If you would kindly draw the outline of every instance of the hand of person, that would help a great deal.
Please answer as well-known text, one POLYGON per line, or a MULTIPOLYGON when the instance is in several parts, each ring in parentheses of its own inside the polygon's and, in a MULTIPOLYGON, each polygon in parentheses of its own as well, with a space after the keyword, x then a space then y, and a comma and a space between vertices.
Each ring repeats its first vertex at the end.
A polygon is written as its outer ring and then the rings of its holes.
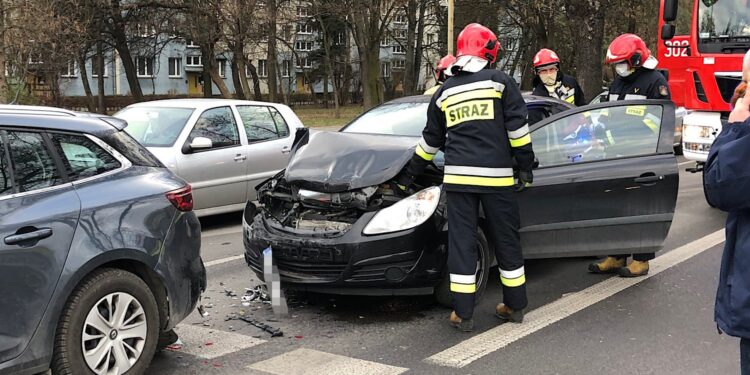
POLYGON ((743 122, 749 118, 750 118, 750 90, 746 90, 744 97, 739 98, 734 108, 729 116, 728 123, 743 122))
POLYGON ((530 187, 533 182, 533 173, 530 171, 519 171, 518 182, 516 189, 517 192, 521 192, 525 190, 530 187))

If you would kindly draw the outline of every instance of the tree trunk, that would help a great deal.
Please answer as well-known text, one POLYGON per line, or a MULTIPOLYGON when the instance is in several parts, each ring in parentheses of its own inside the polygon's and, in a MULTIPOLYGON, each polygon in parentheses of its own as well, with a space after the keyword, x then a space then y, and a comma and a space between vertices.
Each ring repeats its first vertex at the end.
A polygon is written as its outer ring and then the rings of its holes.
POLYGON ((423 0, 420 3, 419 15, 417 23, 416 42, 416 47, 415 52, 413 69, 412 73, 414 77, 414 81, 412 89, 416 90, 418 83, 419 85, 421 67, 422 65, 422 56, 423 44, 425 25, 425 17, 427 5, 427 1, 423 0))
POLYGON ((421 52, 415 48, 415 41, 418 18, 417 13, 417 0, 408 0, 407 7, 406 6, 407 26, 406 55, 404 77, 403 91, 404 95, 412 95, 416 88, 417 79, 415 76, 415 71, 414 66, 416 58, 416 54, 421 52))
POLYGON ((570 0, 566 7, 566 9, 570 23, 572 35, 578 35, 582 40, 577 45, 577 52, 573 57, 576 69, 575 74, 581 87, 586 95, 586 102, 602 91, 602 73, 603 49, 605 6, 597 1, 593 0, 584 1, 580 4, 570 4, 570 0))
POLYGON ((236 99, 245 100, 247 99, 244 88, 242 84, 241 80, 237 55, 234 53, 231 62, 232 77, 235 88, 236 99))
POLYGON ((108 25, 114 41, 114 47, 120 56, 129 86, 131 95, 135 102, 143 101, 143 93, 137 75, 137 70, 135 63, 131 54, 130 49, 125 31, 125 22, 122 17, 120 5, 120 0, 111 0, 112 12, 110 15, 111 19, 108 25))
POLYGON ((82 52, 77 58, 78 65, 81 67, 80 72, 80 76, 86 98, 86 104, 88 112, 94 113, 97 112, 96 105, 90 85, 88 74, 85 68, 85 52, 82 52))
POLYGON ((5 47, 5 29, 6 5, 4 0, 0 0, 0 104, 7 103, 8 87, 5 74, 4 74, 6 66, 5 47))
MULTIPOLYGON (((96 62, 98 69, 99 73, 97 77, 98 93, 97 92, 98 100, 97 102, 99 113, 106 114, 105 92, 104 61, 103 42, 99 40, 96 47, 96 62)), ((82 70, 86 69, 81 68, 82 70)))
POLYGON ((204 88, 204 97, 211 97, 213 93, 212 92, 211 82, 215 83, 223 98, 229 99, 231 98, 231 94, 228 89, 224 80, 219 73, 215 55, 214 44, 209 42, 201 44, 201 50, 203 66, 204 88))
POLYGON ((360 54, 362 60, 361 65, 362 74, 363 100, 363 105, 365 109, 369 109, 380 104, 383 99, 383 87, 380 81, 380 69, 379 48, 379 44, 375 44, 374 48, 371 47, 370 50, 360 50, 365 52, 360 54))
POLYGON ((278 85, 277 76, 277 50, 276 31, 277 21, 276 0, 267 0, 267 4, 269 20, 267 32, 268 46, 267 61, 268 79, 269 101, 272 102, 277 102, 278 85))
POLYGON ((337 81, 334 76, 334 72, 332 58, 333 60, 330 36, 326 29, 324 21, 322 17, 318 16, 318 22, 321 26, 323 38, 323 45, 325 53, 324 60, 326 68, 326 77, 324 84, 326 107, 328 106, 328 77, 331 78, 334 101, 334 116, 336 119, 340 118, 339 94, 338 92, 337 81))
POLYGON ((255 67, 252 63, 248 63, 248 68, 249 68, 253 83, 253 92, 254 100, 259 101, 263 100, 262 99, 262 94, 260 84, 260 80, 258 76, 257 71, 255 67))
POLYGON ((234 54, 237 66, 237 75, 239 78, 239 83, 245 98, 249 99, 250 94, 251 90, 249 85, 246 71, 248 64, 245 57, 244 53, 241 48, 237 48, 239 49, 234 54), (236 56, 240 56, 240 58, 236 58, 236 56))

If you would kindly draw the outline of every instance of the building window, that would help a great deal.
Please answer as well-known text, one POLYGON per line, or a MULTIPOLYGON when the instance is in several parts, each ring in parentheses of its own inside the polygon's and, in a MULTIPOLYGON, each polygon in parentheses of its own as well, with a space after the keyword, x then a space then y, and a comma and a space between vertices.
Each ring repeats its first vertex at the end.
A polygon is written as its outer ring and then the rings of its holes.
POLYGON ((202 56, 187 56, 186 59, 186 66, 195 67, 202 67, 202 56))
POLYGON ((35 53, 31 53, 29 56, 29 64, 42 64, 43 62, 41 55, 42 54, 35 53))
POLYGON ((313 25, 310 23, 298 23, 297 26, 297 34, 313 34, 313 25))
POLYGON ((297 67, 311 68, 312 66, 311 60, 307 57, 303 57, 305 58, 301 58, 297 59, 297 67))
POLYGON ((191 40, 187 40, 186 43, 186 47, 189 48, 199 48, 201 47, 194 42, 196 41, 191 40))
POLYGON ((380 42, 380 46, 382 47, 386 47, 390 46, 389 42, 388 37, 383 37, 380 42))
POLYGON ((397 45, 393 45, 392 50, 394 54, 405 54, 405 48, 404 46, 400 44, 395 44, 397 45))
POLYGON ((173 57, 168 59, 169 65, 169 77, 181 77, 181 63, 182 59, 178 57, 173 57))
POLYGON ((403 29, 399 30, 396 30, 396 37, 402 39, 406 39, 407 37, 407 30, 403 29))
POLYGON ((405 60, 395 60, 391 63, 393 63, 393 69, 396 70, 401 70, 405 69, 405 60))
POLYGON ((137 69, 137 77, 154 77, 154 57, 137 57, 136 61, 137 69))
POLYGON ((305 6, 298 6, 297 9, 297 16, 301 18, 305 18, 310 17, 310 8, 305 6))
POLYGON ((224 59, 217 59, 218 70, 219 74, 222 78, 226 78, 226 60, 224 59))
POLYGON ((259 77, 266 77, 268 76, 267 67, 267 60, 258 60, 257 73, 259 77))
POLYGON ((394 23, 404 24, 407 23, 407 18, 405 14, 397 14, 394 19, 394 23))
POLYGON ((282 63, 282 77, 288 77, 290 76, 291 68, 291 61, 289 60, 283 60, 282 63))
POLYGON ((434 43, 435 41, 435 34, 431 33, 428 33, 426 36, 426 44, 430 45, 434 43))
POLYGON ((385 78, 390 77, 391 64, 388 62, 382 62, 381 65, 381 76, 385 78))
POLYGON ((346 32, 341 32, 337 33, 334 39, 334 45, 336 45, 341 46, 346 45, 346 32))
POLYGON ((297 41, 295 44, 296 49, 300 51, 312 51, 314 45, 312 41, 297 41))
POLYGON ((289 25, 288 25, 284 27, 283 28, 283 36, 284 40, 289 41, 293 38, 292 37, 293 26, 289 25))
POLYGON ((77 66, 76 62, 71 60, 72 61, 68 61, 66 65, 63 69, 61 76, 64 77, 76 77, 77 75, 77 66))
MULTIPOLYGON (((92 78, 100 77, 99 76, 98 65, 98 59, 95 57, 91 59, 92 73, 92 78)), ((106 58, 104 59, 103 70, 103 77, 107 77, 108 76, 108 72, 106 58)))
POLYGON ((136 27, 136 35, 143 38, 154 37, 156 34, 156 30, 155 26, 151 25, 147 25, 137 24, 136 27))

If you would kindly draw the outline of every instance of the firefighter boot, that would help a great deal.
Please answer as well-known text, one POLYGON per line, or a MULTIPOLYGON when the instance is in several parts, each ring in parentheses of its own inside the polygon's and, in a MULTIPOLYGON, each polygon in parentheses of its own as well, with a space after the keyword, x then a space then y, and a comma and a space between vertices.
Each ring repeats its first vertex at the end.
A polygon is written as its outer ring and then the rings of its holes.
POLYGON ((515 311, 504 304, 501 303, 496 306, 496 315, 503 323, 508 322, 518 323, 522 323, 524 315, 523 309, 515 311))
POLYGON ((618 274, 622 277, 636 277, 643 276, 648 274, 649 268, 649 261, 640 261, 634 260, 626 267, 622 267, 618 269, 618 274))
POLYGON ((615 257, 609 256, 603 260, 589 264, 588 268, 589 272, 602 274, 605 273, 617 273, 619 269, 625 267, 626 263, 626 258, 621 258, 619 259, 615 257))
POLYGON ((451 325, 457 329, 463 332, 469 332, 473 331, 473 319, 463 319, 458 316, 454 310, 450 316, 449 320, 451 325))

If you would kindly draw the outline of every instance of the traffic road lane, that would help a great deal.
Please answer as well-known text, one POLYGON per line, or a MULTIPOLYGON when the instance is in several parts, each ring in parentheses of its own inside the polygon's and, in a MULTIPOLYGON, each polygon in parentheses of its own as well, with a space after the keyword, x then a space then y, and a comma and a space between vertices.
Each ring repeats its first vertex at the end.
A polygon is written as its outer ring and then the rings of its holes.
MULTIPOLYGON (((411 369, 412 373, 453 373, 455 369, 437 366, 423 360, 498 325, 491 313, 501 298, 499 284, 491 284, 476 310, 477 332, 467 335, 457 333, 445 325, 449 310, 435 305, 429 297, 392 298, 354 297, 290 293, 291 317, 274 319, 268 306, 241 307, 241 302, 225 295, 224 289, 229 288, 240 294, 258 282, 241 259, 216 263, 208 268, 209 289, 203 302, 213 304, 208 319, 193 315, 184 322, 220 332, 230 332, 265 340, 262 344, 233 352, 209 361, 179 351, 161 353, 150 368, 152 373, 200 372, 209 368, 216 373, 252 373, 248 366, 302 348, 348 357, 372 363, 411 369), (267 323, 284 329, 285 338, 272 338, 242 321, 225 321, 226 316, 243 311, 253 317, 276 320, 267 323)), ((632 355, 642 356, 643 369, 669 373, 681 361, 689 364, 703 357, 705 350, 699 345, 674 345, 668 336, 685 329, 677 338, 698 339, 727 354, 718 358, 730 364, 712 364, 713 360, 703 361, 700 368, 716 373, 736 367, 736 341, 725 336, 717 336, 711 319, 720 245, 654 277, 589 307, 473 362, 461 371, 469 373, 493 373, 502 368, 510 370, 509 363, 526 364, 527 373, 587 373, 601 368, 585 366, 593 361, 604 361, 613 364, 611 374, 633 365, 632 355), (679 308, 683 318, 671 320, 672 307, 679 308), (643 323, 634 328, 632 322, 643 316, 643 323), (607 333, 592 336, 592 329, 607 333), (687 301, 695 301, 694 309, 687 301), (671 301, 664 306, 659 301, 671 301), (555 361, 539 360, 550 357, 555 361)), ((531 260, 527 265, 528 291, 532 310, 605 280, 607 276, 588 274, 585 270, 590 258, 531 260)), ((681 172, 681 187, 675 219, 663 252, 667 252, 723 228, 724 214, 707 206, 703 197, 700 175, 681 172)), ((214 219, 205 226, 208 236, 204 236, 204 260, 214 262, 242 254, 242 240, 237 234, 216 232, 236 227, 242 216, 237 215, 229 219, 214 219)), ((490 280, 497 279, 496 270, 490 280)))

